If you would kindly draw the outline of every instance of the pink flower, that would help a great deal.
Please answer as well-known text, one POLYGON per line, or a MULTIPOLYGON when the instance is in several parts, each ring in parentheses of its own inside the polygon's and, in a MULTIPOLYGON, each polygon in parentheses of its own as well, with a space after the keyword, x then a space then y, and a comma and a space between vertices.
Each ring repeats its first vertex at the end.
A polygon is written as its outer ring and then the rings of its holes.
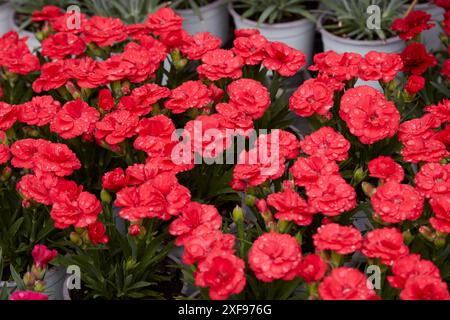
POLYGON ((306 63, 306 57, 304 53, 296 49, 292 48, 281 42, 270 42, 265 46, 265 50, 267 55, 263 60, 263 64, 267 69, 272 70, 278 72, 281 76, 288 77, 295 75, 306 63))
POLYGON ((9 300, 48 300, 48 295, 42 293, 31 291, 14 291, 9 298, 9 300))
POLYGON ((306 136, 304 140, 300 142, 300 146, 303 152, 308 155, 313 156, 321 156, 331 161, 342 161, 348 159, 348 151, 350 148, 350 143, 339 133, 335 131, 330 127, 321 127, 320 129, 307 136, 306 136))
POLYGON ((438 268, 430 261, 426 260, 422 260, 419 254, 412 254, 398 258, 393 264, 392 269, 393 276, 388 276, 387 278, 391 286, 395 288, 401 289, 405 287, 406 282, 409 278, 421 275, 433 276, 437 279, 440 279, 440 273, 438 268))
POLYGON ((378 178, 385 182, 395 181, 400 183, 404 178, 404 171, 401 165, 395 162, 391 157, 385 156, 379 156, 369 162, 368 167, 370 176, 373 177, 378 178))
POLYGON ((122 42, 127 38, 127 34, 124 25, 120 19, 108 17, 94 16, 88 20, 88 21, 83 27, 83 34, 87 42, 93 42, 101 47, 106 47, 111 45, 117 42, 122 42))
POLYGON ((229 78, 236 79, 242 77, 242 72, 243 60, 240 56, 236 56, 232 51, 228 50, 221 49, 217 49, 208 52, 202 56, 202 64, 196 69, 199 75, 207 78, 212 81, 219 80, 223 78, 229 78))
POLYGON ((302 83, 290 98, 289 103, 289 107, 298 115, 304 117, 309 117, 316 113, 331 119, 331 115, 329 111, 333 106, 333 90, 324 82, 318 79, 309 79, 302 83))
POLYGON ((52 96, 34 96, 32 100, 23 104, 19 106, 18 120, 29 125, 43 126, 49 124, 56 115, 60 109, 60 105, 59 101, 54 100, 52 96))
POLYGON ((270 96, 268 90, 260 82, 250 79, 240 79, 231 83, 227 88, 227 92, 230 98, 229 104, 254 119, 257 119, 263 116, 270 104, 270 96))
POLYGON ((343 255, 352 253, 361 248, 363 240, 361 233, 355 228, 351 226, 342 226, 338 224, 334 223, 329 223, 319 227, 316 234, 312 236, 314 240, 314 245, 318 251, 331 250, 343 255))
POLYGON ((172 90, 170 94, 169 99, 164 103, 165 107, 171 110, 175 114, 183 113, 184 112, 191 108, 195 108, 200 109, 204 107, 211 102, 209 95, 209 91, 207 86, 200 81, 187 81, 178 87, 172 90))
POLYGON ((369 232, 366 234, 363 245, 362 252, 365 255, 369 258, 379 258, 384 265, 392 265, 395 260, 401 257, 409 254, 409 249, 403 242, 403 238, 402 234, 398 229, 392 228, 380 228, 369 232))
POLYGON ((117 144, 135 135, 135 131, 139 121, 139 117, 137 115, 130 112, 126 110, 118 110, 112 112, 108 114, 100 121, 96 123, 96 129, 94 133, 95 138, 101 140, 105 140, 108 144, 113 145, 117 144))
POLYGON ((359 77, 363 80, 367 81, 374 80, 379 80, 387 83, 393 80, 396 76, 399 71, 402 70, 403 66, 402 60, 399 54, 395 53, 389 53, 381 52, 371 51, 365 55, 364 59, 360 62, 359 71, 359 77))
POLYGON ((314 254, 310 254, 302 259, 298 267, 298 275, 304 279, 308 283, 317 282, 323 278, 327 270, 327 265, 322 259, 319 255, 314 254))
POLYGON ((58 255, 57 251, 53 249, 53 250, 48 249, 45 245, 40 244, 33 246, 32 254, 34 261, 35 265, 39 268, 45 268, 51 260, 52 260, 58 255))
POLYGON ((412 277, 407 280, 404 290, 400 294, 400 299, 405 300, 450 300, 450 295, 447 284, 443 281, 435 277, 426 275, 420 275, 418 276, 412 277))
POLYGON ((319 156, 311 156, 306 158, 302 157, 298 158, 297 160, 291 168, 290 171, 293 175, 295 184, 299 186, 308 187, 316 183, 320 176, 328 176, 338 174, 339 168, 335 161, 331 161, 324 157, 317 155, 319 156))

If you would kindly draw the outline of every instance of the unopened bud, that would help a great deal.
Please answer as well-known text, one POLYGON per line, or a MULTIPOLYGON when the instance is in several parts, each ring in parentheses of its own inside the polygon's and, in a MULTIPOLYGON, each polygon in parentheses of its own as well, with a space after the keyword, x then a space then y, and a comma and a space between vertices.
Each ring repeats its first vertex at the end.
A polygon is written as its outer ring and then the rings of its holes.
POLYGON ((33 265, 31 269, 31 272, 36 280, 41 280, 43 279, 45 275, 45 271, 47 271, 43 268, 41 268, 35 265, 33 265))
POLYGON ((242 208, 238 206, 237 206, 233 209, 232 213, 232 217, 234 222, 239 223, 237 222, 242 222, 244 219, 244 214, 242 208))
POLYGON ((71 232, 70 235, 70 241, 77 246, 81 246, 83 242, 79 234, 75 232, 71 232))
POLYGON ((357 168, 354 172, 353 179, 353 186, 355 186, 362 182, 366 176, 366 172, 361 168, 357 168))
POLYGON ((28 272, 23 276, 23 281, 25 286, 28 288, 33 288, 33 287, 35 283, 36 279, 33 274, 34 273, 28 272))
POLYGON ((187 59, 183 58, 181 59, 180 59, 176 61, 174 61, 174 65, 176 70, 181 70, 187 65, 188 61, 187 59))
POLYGON ((251 206, 251 207, 255 206, 256 200, 257 198, 256 197, 252 195, 246 194, 245 197, 245 203, 247 206, 251 206))
POLYGON ((36 281, 34 286, 34 290, 38 292, 43 292, 45 290, 46 286, 45 287, 45 282, 41 280, 37 280, 39 281, 36 281))
POLYGON ((108 204, 111 203, 111 196, 108 191, 107 191, 103 189, 102 190, 100 194, 100 197, 101 201, 108 204))
POLYGON ((444 236, 440 236, 438 237, 434 240, 434 244, 438 250, 439 249, 444 248, 445 244, 446 244, 446 240, 444 236))
POLYGON ((414 239, 414 235, 409 231, 411 230, 407 230, 403 232, 403 238, 406 245, 409 245, 414 239))
POLYGON ((285 220, 279 220, 278 223, 280 233, 285 233, 287 230, 290 224, 290 222, 285 220))
POLYGON ((419 229, 419 233, 427 240, 431 242, 432 242, 436 239, 436 235, 435 232, 428 227, 426 226, 421 226, 419 229))
POLYGON ((367 182, 362 182, 361 187, 362 185, 362 189, 364 193, 364 194, 370 198, 375 194, 376 190, 376 188, 371 184, 367 182))
POLYGON ((74 84, 70 81, 68 81, 65 86, 67 90, 71 95, 74 99, 82 98, 81 97, 81 93, 74 84))
POLYGON ((131 258, 126 261, 125 270, 128 271, 132 270, 136 267, 137 263, 134 259, 131 258))
POLYGON ((138 236, 140 234, 141 230, 140 231, 141 227, 139 225, 135 224, 134 224, 129 227, 128 231, 131 236, 138 236))
POLYGON ((12 172, 12 171, 11 167, 8 166, 4 168, 1 173, 0 180, 3 182, 8 181, 10 179, 12 172))

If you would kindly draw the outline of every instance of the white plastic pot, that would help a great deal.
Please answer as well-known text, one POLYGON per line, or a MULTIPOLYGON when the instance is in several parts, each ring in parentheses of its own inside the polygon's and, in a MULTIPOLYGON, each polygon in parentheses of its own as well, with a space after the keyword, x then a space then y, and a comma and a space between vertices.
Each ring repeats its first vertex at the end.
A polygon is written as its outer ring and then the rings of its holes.
POLYGON ((19 34, 20 38, 27 37, 28 37, 27 42, 27 44, 31 51, 35 50, 41 46, 40 42, 38 41, 34 33, 30 32, 26 30, 21 30, 16 24, 14 18, 14 13, 12 13, 9 18, 10 28, 11 29, 15 31, 19 34))
POLYGON ((318 20, 318 28, 322 36, 322 40, 324 48, 324 51, 332 50, 338 53, 351 52, 358 53, 362 55, 366 54, 370 51, 375 51, 392 53, 396 52, 399 53, 404 49, 405 45, 404 41, 397 37, 390 38, 385 40, 356 40, 339 37, 329 32, 323 28, 322 23, 323 15, 318 20))
POLYGON ((257 22, 246 19, 242 19, 240 15, 236 12, 230 3, 228 8, 230 13, 232 16, 237 29, 255 28, 260 30, 261 34, 266 37, 270 41, 278 41, 286 44, 303 52, 307 58, 308 64, 312 63, 313 50, 314 45, 315 25, 311 20, 303 19, 297 21, 282 23, 271 24, 263 23, 258 25, 257 22))
POLYGON ((5 4, 0 5, 0 37, 11 29, 10 18, 13 14, 14 11, 9 3, 5 3, 5 4))
POLYGON ((199 32, 208 32, 222 39, 222 43, 224 43, 228 40, 229 34, 229 18, 226 3, 222 0, 218 0, 205 6, 200 7, 201 18, 191 9, 187 9, 175 10, 183 19, 183 26, 186 31, 191 34, 195 34, 199 32))
MULTIPOLYGON (((415 11, 424 11, 431 15, 431 20, 435 23, 435 27, 431 29, 423 31, 421 35, 423 43, 424 43, 428 51, 436 50, 440 48, 442 44, 439 38, 439 34, 443 32, 441 25, 440 27, 440 22, 443 21, 445 10, 441 8, 430 2, 429 3, 417 4, 414 8, 415 11)), ((405 9, 406 11, 409 5, 405 5, 405 9)))

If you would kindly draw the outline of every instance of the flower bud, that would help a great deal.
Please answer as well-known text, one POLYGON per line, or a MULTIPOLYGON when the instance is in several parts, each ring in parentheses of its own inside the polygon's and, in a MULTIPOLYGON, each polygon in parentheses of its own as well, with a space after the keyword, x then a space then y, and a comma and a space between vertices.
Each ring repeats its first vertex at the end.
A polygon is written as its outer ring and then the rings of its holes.
POLYGON ((3 182, 8 181, 11 176, 12 172, 12 171, 11 167, 8 166, 4 168, 1 173, 0 180, 3 182))
POLYGON ((376 190, 376 188, 371 184, 367 182, 362 182, 361 186, 364 193, 366 195, 370 198, 375 194, 376 190))
POLYGON ((436 236, 436 235, 433 230, 426 226, 421 226, 419 229, 419 233, 427 240, 431 242, 435 240, 436 236))
POLYGON ((81 98, 81 94, 80 92, 72 82, 68 81, 65 86, 65 87, 67 90, 72 96, 75 99, 81 98))
POLYGON ((139 235, 141 231, 141 227, 139 225, 135 224, 134 224, 129 227, 128 231, 131 236, 137 236, 139 235))
POLYGON ((232 213, 232 217, 234 222, 239 223, 237 222, 242 222, 244 219, 244 214, 242 208, 238 206, 237 206, 233 209, 232 213))
POLYGON ((101 201, 108 204, 111 203, 111 196, 108 191, 107 191, 103 189, 102 190, 100 194, 100 197, 101 201))
POLYGON ((45 287, 45 282, 41 280, 39 280, 35 282, 34 287, 34 291, 41 292, 43 292, 45 290, 46 286, 45 287))
POLYGON ((41 268, 37 266, 34 264, 31 269, 31 271, 36 280, 42 280, 44 278, 45 274, 45 268, 41 268))
POLYGON ((31 272, 27 272, 23 277, 23 281, 25 286, 28 288, 32 288, 34 285, 36 280, 34 275, 31 272))
POLYGON ((446 241, 446 240, 444 236, 438 236, 434 241, 434 245, 435 245, 437 249, 441 249, 445 247, 446 241))
POLYGON ((181 70, 187 65, 188 61, 187 59, 183 58, 184 59, 180 59, 176 61, 174 61, 174 65, 176 70, 181 70))
POLYGON ((403 238, 406 245, 409 245, 414 239, 415 238, 410 231, 411 230, 407 230, 403 232, 403 238))
POLYGON ((353 179, 353 186, 359 185, 358 184, 362 181, 363 181, 366 176, 366 172, 361 168, 357 168, 354 172, 353 179))
POLYGON ((245 203, 247 206, 251 206, 251 207, 255 206, 256 201, 256 197, 252 195, 248 194, 246 194, 245 197, 245 203))
POLYGON ((278 223, 280 233, 285 233, 287 230, 290 224, 289 221, 283 220, 279 220, 278 223))
POLYGON ((81 246, 83 243, 83 242, 79 234, 75 232, 71 232, 70 235, 70 241, 77 246, 81 246))
POLYGON ((125 270, 128 271, 132 270, 136 267, 137 263, 134 259, 131 258, 127 260, 125 266, 125 270))

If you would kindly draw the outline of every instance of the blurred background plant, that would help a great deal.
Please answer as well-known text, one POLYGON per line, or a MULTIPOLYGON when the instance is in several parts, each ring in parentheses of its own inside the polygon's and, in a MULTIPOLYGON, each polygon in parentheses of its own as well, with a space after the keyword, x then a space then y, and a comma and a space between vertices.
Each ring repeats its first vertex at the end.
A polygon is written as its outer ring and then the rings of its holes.
POLYGON ((318 1, 292 0, 232 0, 234 9, 240 14, 243 19, 248 19, 259 22, 257 24, 266 23, 273 24, 277 23, 293 21, 305 18, 315 21, 315 17, 310 12, 311 9, 316 9, 318 5, 318 1))
POLYGON ((323 11, 324 15, 322 22, 323 27, 328 31, 340 37, 349 38, 356 40, 384 40, 396 35, 390 28, 393 22, 397 18, 402 17, 405 10, 403 6, 408 2, 405 0, 320 0, 325 7, 323 11), (374 5, 380 7, 380 28, 367 28, 368 7, 374 5))

